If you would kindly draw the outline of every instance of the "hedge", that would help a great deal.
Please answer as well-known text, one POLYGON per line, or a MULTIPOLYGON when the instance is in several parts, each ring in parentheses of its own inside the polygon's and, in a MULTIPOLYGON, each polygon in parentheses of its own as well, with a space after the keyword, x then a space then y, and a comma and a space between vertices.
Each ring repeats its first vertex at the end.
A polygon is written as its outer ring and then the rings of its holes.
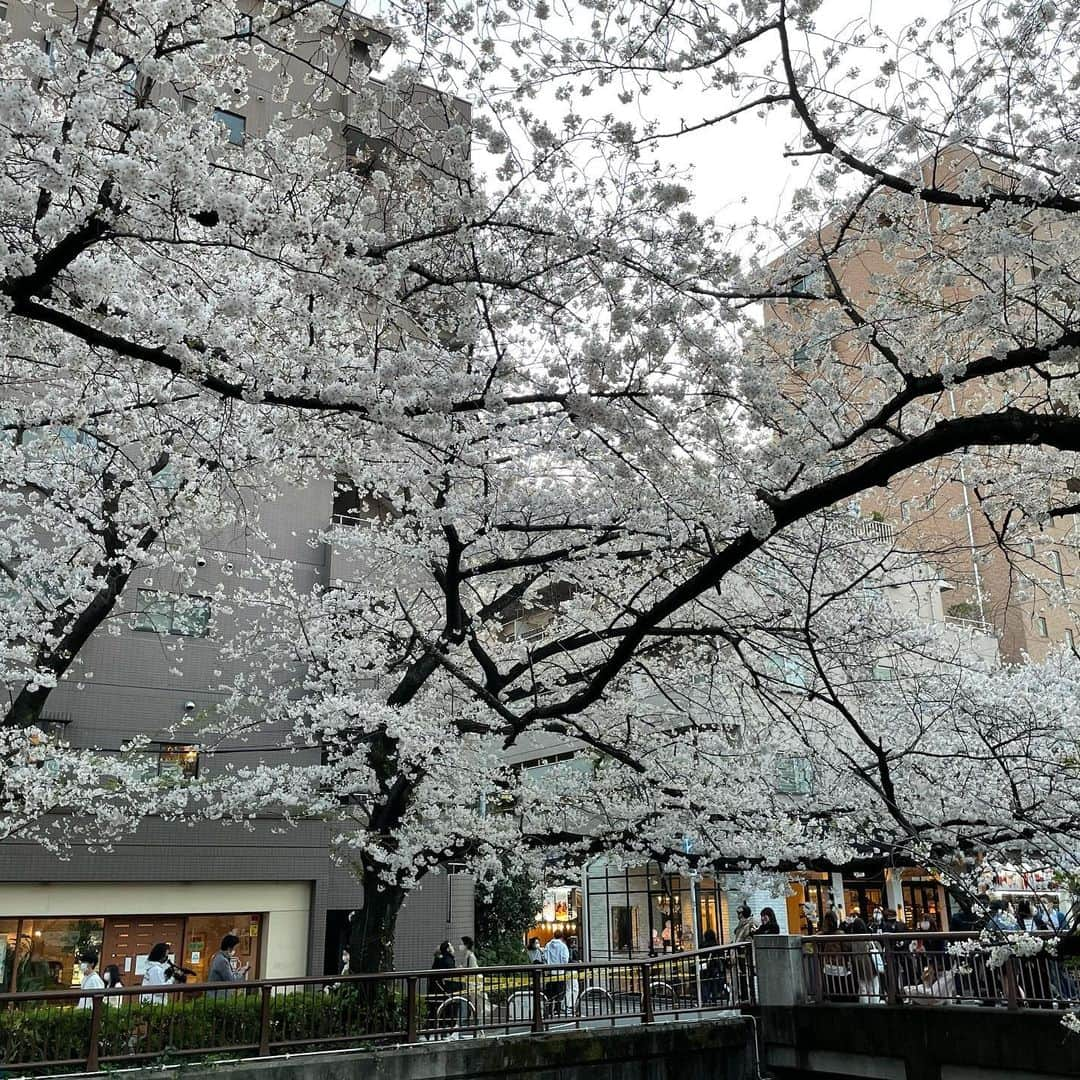
MULTIPOLYGON (((186 993, 163 1005, 143 1005, 134 997, 119 997, 102 1008, 98 1055, 104 1067, 110 1058, 155 1064, 178 1060, 204 1060, 209 1057, 251 1056, 256 1053, 260 1038, 261 996, 255 989, 218 998, 186 993)), ((308 991, 278 994, 271 999, 269 1040, 273 1051, 299 1052, 321 1048, 317 1038, 341 1038, 341 1045, 371 1045, 406 1029, 406 1011, 403 996, 383 986, 340 985, 325 993, 320 985, 308 991)), ((34 1066, 43 1061, 86 1060, 92 1011, 68 1006, 39 1006, 0 1010, 0 1072, 15 1065, 41 1073, 72 1070, 68 1067, 34 1066)))

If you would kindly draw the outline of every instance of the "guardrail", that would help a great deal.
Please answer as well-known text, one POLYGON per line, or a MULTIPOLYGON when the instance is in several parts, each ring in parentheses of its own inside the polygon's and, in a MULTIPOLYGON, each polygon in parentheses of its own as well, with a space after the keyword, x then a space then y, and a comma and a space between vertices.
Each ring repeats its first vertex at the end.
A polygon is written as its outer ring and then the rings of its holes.
POLYGON ((998 930, 987 936, 976 933, 912 933, 869 935, 817 935, 801 941, 808 999, 814 1003, 845 1003, 932 1005, 955 1004, 1004 1006, 1010 1009, 1029 1008, 1069 1009, 1080 1005, 1080 970, 1069 967, 1066 959, 1058 955, 1056 947, 1064 938, 1051 932, 1028 934, 998 930))
POLYGON ((352 976, 305 977, 234 984, 191 984, 85 992, 79 990, 0 994, 0 1073, 9 1077, 62 1070, 95 1072, 105 1067, 190 1062, 198 1059, 252 1057, 350 1047, 373 1047, 493 1033, 539 1033, 553 1027, 652 1022, 658 1020, 755 1004, 752 949, 744 943, 638 961, 412 971, 352 976))

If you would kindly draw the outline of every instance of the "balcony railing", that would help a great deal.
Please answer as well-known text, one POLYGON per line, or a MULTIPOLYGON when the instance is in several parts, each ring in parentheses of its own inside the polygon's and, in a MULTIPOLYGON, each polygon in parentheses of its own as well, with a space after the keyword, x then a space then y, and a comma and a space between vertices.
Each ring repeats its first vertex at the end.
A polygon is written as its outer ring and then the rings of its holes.
POLYGON ((754 1005, 755 994, 751 947, 745 943, 639 961, 393 972, 373 975, 312 977, 233 984, 187 984, 86 992, 81 990, 0 994, 0 1061, 5 1076, 198 1061, 209 1057, 256 1057, 357 1047, 367 1048, 488 1034, 541 1033, 549 1028, 646 1023, 754 1005))
POLYGON ((999 931, 986 938, 974 933, 911 933, 907 934, 812 936, 801 941, 807 994, 812 1003, 840 1003, 931 1005, 996 1005, 1010 1008, 1070 1009, 1080 1005, 1080 969, 1069 966, 1069 958, 1057 955, 1061 936, 1052 933, 1024 934, 999 931))

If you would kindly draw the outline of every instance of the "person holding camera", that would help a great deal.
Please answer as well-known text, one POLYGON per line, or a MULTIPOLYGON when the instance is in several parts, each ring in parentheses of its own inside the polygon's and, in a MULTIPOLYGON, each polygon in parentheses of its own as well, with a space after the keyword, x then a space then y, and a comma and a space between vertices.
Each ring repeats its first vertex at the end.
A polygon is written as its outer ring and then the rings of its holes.
MULTIPOLYGON (((161 986, 171 984, 175 982, 172 965, 169 959, 169 944, 165 942, 159 942, 153 946, 149 954, 146 969, 143 975, 142 986, 161 986)), ((144 994, 140 995, 140 1001, 144 1004, 164 1004, 170 995, 164 994, 144 994)))

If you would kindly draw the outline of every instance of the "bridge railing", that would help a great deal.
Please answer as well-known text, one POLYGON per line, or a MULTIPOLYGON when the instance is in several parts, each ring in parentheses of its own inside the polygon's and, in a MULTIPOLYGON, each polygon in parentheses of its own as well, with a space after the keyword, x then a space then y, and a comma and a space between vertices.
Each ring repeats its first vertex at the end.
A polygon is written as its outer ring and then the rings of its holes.
POLYGON ((6 1077, 145 1064, 176 1064, 206 1059, 239 1058, 357 1047, 373 1047, 494 1033, 539 1033, 554 1027, 635 1024, 751 1005, 755 1002, 752 950, 748 942, 636 961, 410 971, 351 976, 306 977, 227 984, 186 984, 86 992, 79 989, 0 994, 0 1073, 6 1077))
POLYGON ((1029 1008, 1066 1009, 1080 1006, 1080 971, 1059 954, 1060 934, 1001 931, 986 933, 912 933, 869 935, 817 935, 801 940, 807 1000, 816 1003, 844 1003, 931 1005, 958 1004, 1003 1006, 1010 1009, 1029 1008))

